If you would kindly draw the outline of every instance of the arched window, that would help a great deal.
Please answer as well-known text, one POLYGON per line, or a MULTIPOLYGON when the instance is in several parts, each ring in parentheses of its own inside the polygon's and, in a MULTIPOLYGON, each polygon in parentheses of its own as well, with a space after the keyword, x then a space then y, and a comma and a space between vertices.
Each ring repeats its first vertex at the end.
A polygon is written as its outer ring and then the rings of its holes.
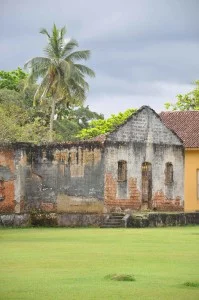
POLYGON ((168 185, 172 184, 173 182, 173 167, 172 163, 168 162, 165 164, 165 184, 168 185))
POLYGON ((119 160, 121 161, 118 161, 118 181, 126 181, 127 179, 127 162, 123 160, 119 160))

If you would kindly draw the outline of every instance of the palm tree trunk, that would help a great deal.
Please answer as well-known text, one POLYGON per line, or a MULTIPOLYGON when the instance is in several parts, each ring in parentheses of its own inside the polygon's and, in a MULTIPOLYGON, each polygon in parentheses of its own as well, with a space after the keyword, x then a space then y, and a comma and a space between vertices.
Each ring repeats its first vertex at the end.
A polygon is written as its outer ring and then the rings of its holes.
POLYGON ((51 143, 53 140, 53 127, 55 112, 55 96, 52 96, 52 104, 51 109, 50 124, 50 128, 49 133, 50 131, 50 135, 49 139, 51 143))

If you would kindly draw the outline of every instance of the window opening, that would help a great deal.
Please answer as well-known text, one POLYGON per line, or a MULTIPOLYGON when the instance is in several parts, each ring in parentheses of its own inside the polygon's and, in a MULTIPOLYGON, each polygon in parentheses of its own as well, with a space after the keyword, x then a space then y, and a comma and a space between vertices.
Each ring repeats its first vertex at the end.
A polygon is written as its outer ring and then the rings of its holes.
POLYGON ((118 162, 118 181, 126 181, 127 179, 127 162, 123 160, 119 161, 118 162))
POLYGON ((165 171, 165 184, 168 185, 172 184, 173 182, 173 167, 172 163, 168 162, 167 164, 166 162, 165 171))

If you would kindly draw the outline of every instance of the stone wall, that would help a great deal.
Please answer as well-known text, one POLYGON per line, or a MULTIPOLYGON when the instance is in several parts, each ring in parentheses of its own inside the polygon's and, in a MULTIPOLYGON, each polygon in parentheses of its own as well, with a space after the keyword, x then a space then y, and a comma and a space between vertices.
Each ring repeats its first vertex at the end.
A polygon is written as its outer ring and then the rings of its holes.
POLYGON ((128 224, 128 227, 140 228, 147 227, 159 227, 176 226, 195 225, 199 225, 199 213, 195 212, 192 213, 158 213, 138 214, 134 214, 128 224))
MULTIPOLYGON (((42 213, 22 214, 0 214, 0 227, 26 227, 33 226, 37 227, 41 226, 52 227, 100 227, 104 222, 108 215, 107 214, 91 213, 93 214, 71 213, 46 213, 42 213)), ((195 225, 199 225, 199 213, 151 213, 147 214, 133 214, 133 216, 128 218, 127 223, 127 227, 132 228, 157 227, 178 226, 195 225)))
POLYGON ((0 227, 27 227, 31 226, 40 227, 40 226, 45 227, 90 227, 88 226, 96 227, 100 227, 103 223, 107 215, 105 214, 94 213, 90 214, 88 213, 49 213, 41 212, 43 213, 21 214, 4 214, 0 215, 0 227))

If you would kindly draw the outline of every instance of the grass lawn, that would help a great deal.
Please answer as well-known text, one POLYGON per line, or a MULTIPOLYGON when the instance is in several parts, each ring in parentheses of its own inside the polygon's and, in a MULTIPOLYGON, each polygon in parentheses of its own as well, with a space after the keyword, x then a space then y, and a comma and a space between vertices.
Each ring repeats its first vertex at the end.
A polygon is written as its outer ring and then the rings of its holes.
POLYGON ((50 228, 0 229, 0 299, 28 300, 32 299, 36 300, 41 299, 55 300, 88 299, 160 299, 188 299, 192 300, 199 299, 199 262, 199 227, 184 227, 140 229, 82 229, 50 228), (119 281, 111 280, 109 274, 123 274, 134 275, 136 281, 119 281), (187 282, 195 282, 193 284, 182 285, 187 282))

